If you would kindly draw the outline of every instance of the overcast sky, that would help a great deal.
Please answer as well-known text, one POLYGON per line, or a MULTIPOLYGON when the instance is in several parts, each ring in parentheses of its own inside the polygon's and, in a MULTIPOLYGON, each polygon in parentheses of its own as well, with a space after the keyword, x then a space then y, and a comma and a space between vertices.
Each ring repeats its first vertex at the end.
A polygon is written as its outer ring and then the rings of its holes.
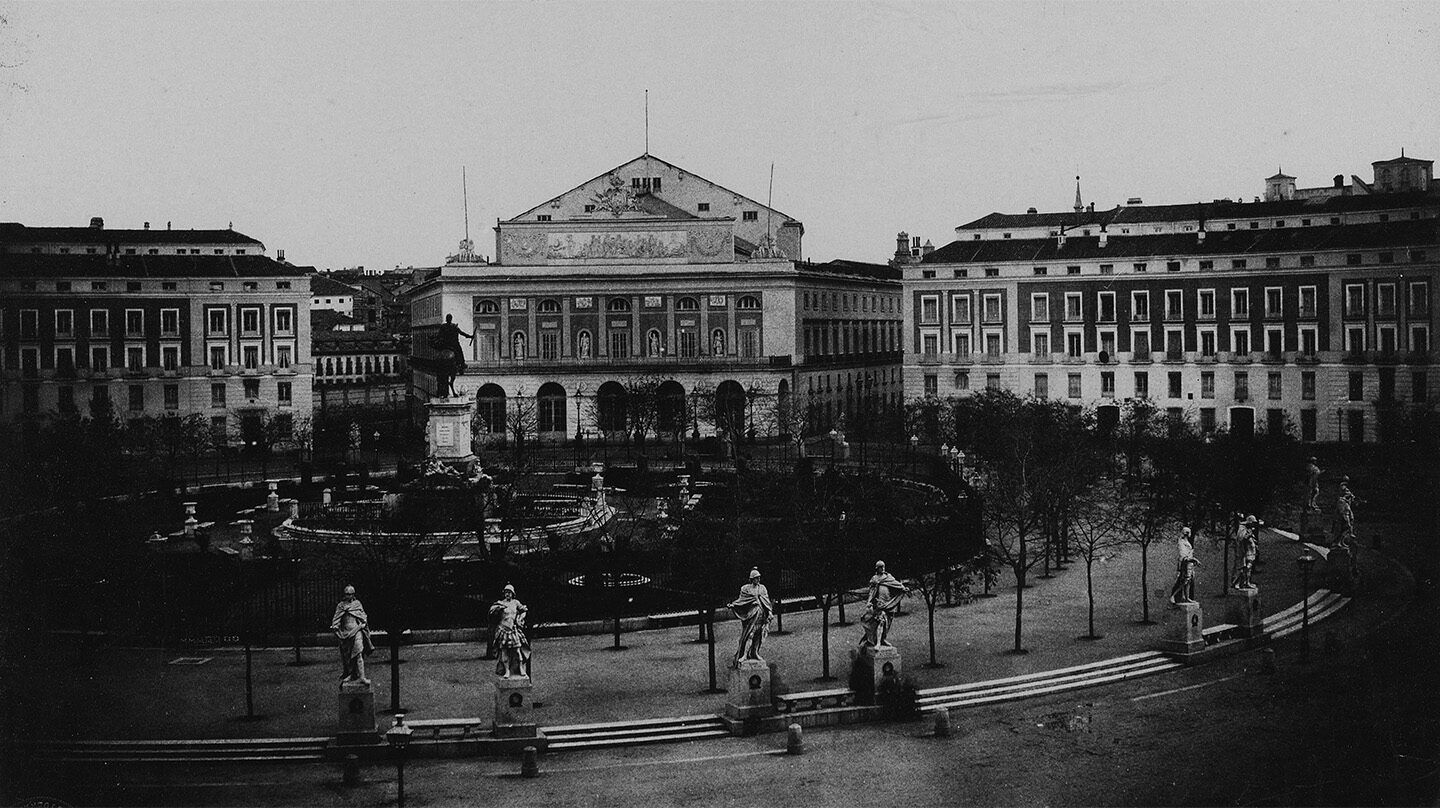
POLYGON ((992 211, 1067 210, 1080 173, 1086 201, 1105 209, 1134 195, 1161 204, 1262 194, 1264 178, 1281 166, 1304 186, 1327 184, 1337 172, 1369 178, 1371 161, 1400 155, 1440 159, 1440 2, 1200 3, 560 3, 0 3, 0 221, 80 226, 99 215, 112 227, 222 228, 230 224, 296 263, 335 268, 438 265, 463 235, 460 168, 468 167, 471 234, 482 254, 493 254, 493 225, 643 152, 644 90, 650 90, 650 153, 763 201, 770 164, 775 163, 774 205, 806 223, 806 257, 884 261, 901 228, 943 246, 957 225, 992 211))

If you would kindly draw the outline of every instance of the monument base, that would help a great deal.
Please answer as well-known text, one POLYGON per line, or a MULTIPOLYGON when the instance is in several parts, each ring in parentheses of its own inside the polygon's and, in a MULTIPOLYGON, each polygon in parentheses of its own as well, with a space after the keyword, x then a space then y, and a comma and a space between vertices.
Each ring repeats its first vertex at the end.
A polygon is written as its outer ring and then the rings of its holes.
POLYGON ((1203 634, 1203 612, 1199 602, 1191 603, 1170 604, 1165 611, 1163 635, 1160 645, 1162 651, 1181 654, 1192 654, 1204 649, 1205 645, 1203 634))
POLYGON ((728 692, 725 713, 729 718, 742 720, 767 716, 773 713, 771 677, 770 667, 764 660, 749 659, 741 661, 737 667, 729 669, 728 692))
MULTIPOLYGON (((901 656, 898 648, 889 645, 871 646, 859 647, 856 657, 856 664, 863 673, 864 684, 869 685, 869 696, 876 697, 885 692, 884 686, 888 679, 892 684, 898 682, 901 672, 901 656)), ((851 686, 859 687, 861 683, 856 683, 851 686)))
POLYGON ((474 410, 473 402, 462 397, 432 399, 425 404, 427 412, 427 454, 467 474, 476 458, 471 447, 471 423, 474 410))
POLYGON ((495 686, 494 707, 494 736, 498 738, 533 737, 537 735, 538 725, 535 720, 533 702, 533 682, 529 676, 513 676, 507 679, 498 675, 494 679, 495 686))
POLYGON ((1241 589, 1232 589, 1228 591, 1226 599, 1226 621, 1236 626, 1236 635, 1246 638, 1259 636, 1263 631, 1263 615, 1259 588, 1241 589))
POLYGON ((377 742, 380 736, 376 729, 376 723, 373 688, 371 684, 347 681, 340 684, 338 696, 338 727, 337 740, 343 744, 367 744, 377 742))

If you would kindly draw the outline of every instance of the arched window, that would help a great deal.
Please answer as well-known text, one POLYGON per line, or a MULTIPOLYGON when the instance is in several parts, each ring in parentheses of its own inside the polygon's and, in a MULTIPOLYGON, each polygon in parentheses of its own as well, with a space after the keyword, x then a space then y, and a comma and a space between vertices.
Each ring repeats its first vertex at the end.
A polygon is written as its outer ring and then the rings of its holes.
POLYGON ((717 328, 712 331, 711 336, 711 354, 714 356, 722 356, 726 354, 726 338, 724 330, 717 328))
POLYGON ((567 417, 566 394, 564 388, 556 383, 550 382, 541 386, 537 395, 537 426, 539 432, 568 432, 567 417))
POLYGON ((493 300, 486 299, 476 301, 474 305, 474 309, 477 313, 484 314, 498 314, 500 310, 498 303, 493 300))
POLYGON ((526 358, 527 354, 527 344, 526 335, 522 332, 517 331, 512 336, 512 359, 517 360, 522 360, 526 358))
POLYGON ((623 386, 612 380, 601 385, 597 392, 598 427, 603 432, 623 432, 627 425, 627 416, 628 394, 623 386))
POLYGON ((676 301, 676 309, 679 311, 698 311, 700 307, 697 299, 690 297, 682 297, 676 301))
POLYGON ((546 314, 560 313, 561 309, 559 302, 552 299, 541 300, 538 306, 537 313, 546 314))
POLYGON ((505 430, 506 396, 502 388, 495 384, 490 383, 482 386, 477 392, 477 403, 474 429, 480 433, 503 434, 505 430))
POLYGON ((607 310, 613 312, 626 312, 631 311, 631 302, 626 298, 617 297, 609 299, 607 303, 607 310))
POLYGON ((739 298, 736 305, 736 309, 749 310, 753 310, 761 308, 759 299, 754 296, 746 295, 739 298))

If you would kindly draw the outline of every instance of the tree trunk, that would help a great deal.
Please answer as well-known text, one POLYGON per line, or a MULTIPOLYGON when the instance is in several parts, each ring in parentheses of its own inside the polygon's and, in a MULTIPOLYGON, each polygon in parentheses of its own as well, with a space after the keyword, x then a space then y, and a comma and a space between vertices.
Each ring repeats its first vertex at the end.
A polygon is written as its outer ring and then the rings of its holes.
POLYGON ((719 692, 717 681, 716 660, 716 650, 714 624, 714 608, 705 610, 704 619, 701 624, 701 630, 707 634, 709 679, 709 692, 719 692))
POLYGON ((831 680, 829 662, 829 619, 830 605, 827 598, 822 605, 822 680, 831 680))
POLYGON ((1093 589, 1093 557, 1086 557, 1086 564, 1087 591, 1088 609, 1088 636, 1092 639, 1096 638, 1094 623, 1094 615, 1095 605, 1093 589))
POLYGON ((1019 653, 1023 652, 1022 641, 1023 594, 1025 587, 1025 568, 1021 566, 1015 569, 1017 598, 1015 612, 1014 641, 1014 652, 1019 653))
POLYGON ((1148 549, 1149 545, 1148 542, 1141 545, 1142 555, 1142 566, 1141 570, 1142 588, 1142 623, 1148 624, 1151 622, 1148 603, 1148 549))
POLYGON ((934 624, 935 612, 938 598, 932 597, 926 597, 926 601, 928 616, 928 630, 930 655, 929 666, 933 668, 939 666, 936 656, 935 626, 934 624))
POLYGON ((391 684, 391 699, 390 712, 397 713, 402 711, 400 699, 400 630, 397 628, 390 631, 388 636, 390 652, 391 684))

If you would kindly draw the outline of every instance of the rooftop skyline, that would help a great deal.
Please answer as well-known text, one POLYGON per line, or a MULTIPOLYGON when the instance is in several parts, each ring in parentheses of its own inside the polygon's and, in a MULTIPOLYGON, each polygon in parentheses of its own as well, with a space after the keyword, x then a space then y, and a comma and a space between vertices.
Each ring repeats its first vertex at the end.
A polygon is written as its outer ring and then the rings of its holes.
POLYGON ((1079 173, 1085 201, 1105 210, 1136 196, 1153 205, 1255 197, 1264 193, 1264 178, 1282 169, 1305 187, 1327 185, 1334 174, 1369 176, 1370 162, 1406 155, 1427 159, 1439 157, 1437 6, 1335 2, 1319 4, 910 4, 857 2, 817 4, 596 4, 359 5, 5 4, 0 10, 0 149, 5 167, 0 219, 35 226, 81 226, 102 215, 108 228, 173 227, 241 230, 296 263, 326 268, 440 264, 464 234, 460 168, 469 174, 470 232, 479 252, 494 258, 490 227, 645 151, 645 91, 649 89, 649 152, 754 199, 765 200, 770 163, 775 162, 774 206, 805 222, 807 258, 884 261, 900 229, 942 246, 954 239, 954 227, 992 212, 1069 211, 1079 173))

